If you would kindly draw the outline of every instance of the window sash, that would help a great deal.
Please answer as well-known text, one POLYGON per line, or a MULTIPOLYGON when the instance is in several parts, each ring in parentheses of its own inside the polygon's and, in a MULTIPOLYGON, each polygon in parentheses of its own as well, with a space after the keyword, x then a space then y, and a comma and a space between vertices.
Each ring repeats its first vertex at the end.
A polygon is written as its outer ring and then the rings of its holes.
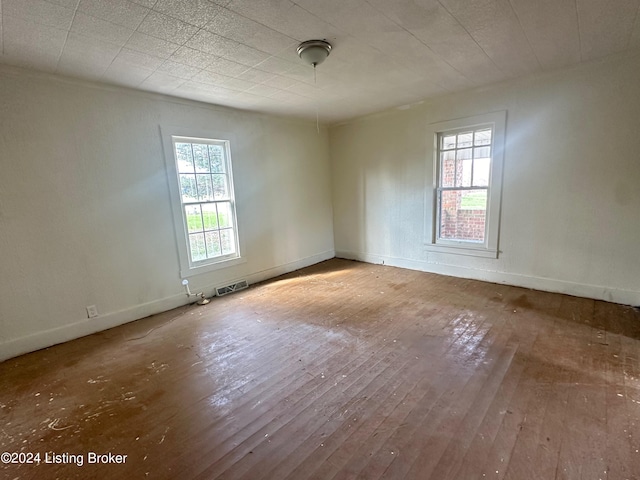
POLYGON ((183 207, 193 206, 200 206, 200 226, 196 229, 191 229, 189 224, 187 209, 183 208, 186 234, 188 240, 187 245, 190 259, 193 264, 200 264, 209 262, 214 259, 232 258, 236 256, 237 245, 232 245, 232 251, 225 253, 225 249, 223 245, 222 232, 227 231, 231 231, 235 243, 235 233, 233 214, 233 205, 231 201, 225 200, 223 201, 201 202, 192 202, 183 204, 183 207), (197 259, 193 251, 193 247, 192 238, 198 235, 203 235, 204 243, 205 258, 197 259), (216 205, 215 220, 215 226, 207 228, 202 207, 202 205, 216 205), (218 243, 220 254, 214 255, 209 255, 209 246, 206 239, 208 233, 218 233, 218 243), (222 226, 220 219, 222 212, 217 208, 218 204, 225 204, 229 205, 228 210, 229 214, 232 218, 228 219, 222 226))

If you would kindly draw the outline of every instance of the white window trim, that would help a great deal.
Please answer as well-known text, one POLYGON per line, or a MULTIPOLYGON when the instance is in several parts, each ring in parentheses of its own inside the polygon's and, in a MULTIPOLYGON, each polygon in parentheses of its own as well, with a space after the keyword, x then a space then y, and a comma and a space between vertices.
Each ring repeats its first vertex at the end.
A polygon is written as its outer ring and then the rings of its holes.
MULTIPOLYGON (((231 147, 236 144, 234 135, 228 132, 214 131, 206 131, 181 127, 160 126, 163 143, 165 164, 172 211, 173 224, 180 270, 180 278, 186 278, 247 262, 241 255, 242 249, 242 238, 238 228, 237 209, 235 209, 234 220, 234 227, 237 244, 237 255, 218 257, 203 262, 191 263, 188 252, 188 243, 180 191, 173 139, 177 137, 196 139, 226 141, 228 146, 227 154, 231 155, 231 147)), ((233 158, 229 156, 228 165, 231 181, 229 186, 234 204, 235 200, 232 164, 233 158)))
POLYGON ((498 258, 498 251, 504 158, 505 133, 506 125, 506 111, 499 111, 490 113, 429 124, 426 138, 431 139, 429 145, 427 172, 431 172, 427 179, 427 183, 425 191, 427 208, 425 214, 425 247, 426 251, 493 258, 498 258), (485 242, 479 243, 459 240, 437 239, 438 203, 437 194, 439 169, 438 146, 438 134, 460 129, 481 127, 486 125, 491 125, 493 129, 492 161, 491 166, 485 237, 485 242))

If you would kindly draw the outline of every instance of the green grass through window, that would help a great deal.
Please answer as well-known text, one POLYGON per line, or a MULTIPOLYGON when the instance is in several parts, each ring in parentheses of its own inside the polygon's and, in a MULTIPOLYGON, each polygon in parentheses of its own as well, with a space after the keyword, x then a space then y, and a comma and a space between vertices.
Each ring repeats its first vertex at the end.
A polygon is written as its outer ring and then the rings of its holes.
POLYGON ((220 222, 220 227, 224 228, 230 226, 229 220, 225 214, 220 212, 217 219, 215 213, 204 212, 201 218, 200 214, 187 214, 187 223, 189 232, 194 232, 204 230, 218 229, 218 218, 220 222), (204 225, 202 224, 204 219, 204 225))
POLYGON ((487 198, 487 193, 486 189, 481 191, 465 191, 462 195, 460 206, 461 209, 476 210, 486 210, 487 198))

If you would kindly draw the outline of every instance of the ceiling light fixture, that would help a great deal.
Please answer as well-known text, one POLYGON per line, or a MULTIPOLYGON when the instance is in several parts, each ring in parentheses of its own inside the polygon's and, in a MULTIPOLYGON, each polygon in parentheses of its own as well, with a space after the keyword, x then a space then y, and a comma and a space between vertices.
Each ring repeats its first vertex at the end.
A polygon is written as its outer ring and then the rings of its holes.
MULTIPOLYGON (((329 55, 333 46, 325 40, 308 40, 299 44, 297 51, 298 56, 306 63, 313 66, 314 78, 314 85, 317 85, 316 72, 316 67, 323 62, 329 55)), ((316 128, 319 135, 320 133, 318 107, 316 104, 316 128)))
POLYGON ((333 46, 328 42, 324 40, 309 40, 303 42, 298 46, 297 51, 300 58, 307 63, 315 67, 323 62, 328 56, 333 46))

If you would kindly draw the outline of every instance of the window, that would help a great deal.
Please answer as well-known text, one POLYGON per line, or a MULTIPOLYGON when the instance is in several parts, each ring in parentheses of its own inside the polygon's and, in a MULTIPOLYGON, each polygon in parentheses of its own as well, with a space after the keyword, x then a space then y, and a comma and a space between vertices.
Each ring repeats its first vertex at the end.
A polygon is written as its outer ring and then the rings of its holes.
POLYGON ((438 217, 438 239, 448 239, 480 243, 485 241, 486 219, 493 130, 491 126, 454 132, 438 133, 437 139, 438 145, 439 176, 437 189, 438 217))
POLYGON ((233 187, 229 140, 170 135, 165 144, 171 152, 172 162, 167 161, 173 202, 182 277, 229 265, 229 261, 240 257, 233 187))
POLYGON ((434 139, 434 212, 427 246, 443 252, 497 257, 502 170, 502 165, 505 112, 491 114, 441 123, 432 125, 431 133, 434 139))

